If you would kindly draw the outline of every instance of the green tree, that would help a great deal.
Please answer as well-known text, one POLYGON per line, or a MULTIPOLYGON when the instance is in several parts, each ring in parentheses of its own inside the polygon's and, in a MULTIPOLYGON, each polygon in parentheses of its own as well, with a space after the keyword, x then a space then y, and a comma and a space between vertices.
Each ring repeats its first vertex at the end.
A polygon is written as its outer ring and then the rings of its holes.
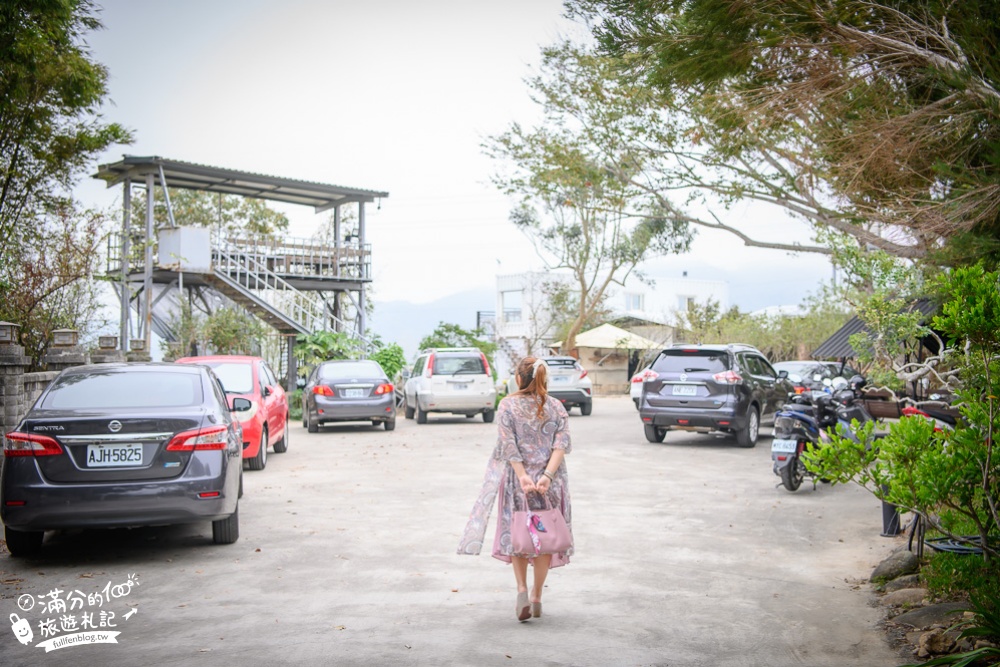
POLYGON ((962 534, 969 531, 976 535, 987 560, 1000 556, 1000 466, 994 440, 1000 424, 998 401, 1000 394, 1000 273, 988 272, 979 264, 942 276, 936 283, 945 300, 941 314, 934 319, 934 327, 944 332, 953 348, 964 350, 959 356, 962 386, 958 391, 961 420, 953 431, 935 431, 933 423, 921 417, 906 417, 891 425, 887 437, 876 441, 873 437, 873 422, 859 430, 859 438, 835 437, 831 446, 820 448, 807 457, 807 465, 819 475, 837 482, 857 482, 877 496, 910 511, 918 512, 938 531, 960 541, 969 541, 962 534))
POLYGON ((394 379, 406 365, 406 360, 404 351, 397 343, 392 343, 387 345, 378 344, 376 350, 371 354, 371 359, 379 363, 382 368, 390 379, 394 379))
POLYGON ((100 111, 107 94, 107 70, 92 60, 84 42, 85 34, 102 27, 89 0, 9 0, 0 4, 0 285, 10 287, 12 277, 6 269, 17 262, 45 215, 56 215, 68 205, 66 191, 94 157, 113 144, 131 142, 131 134, 120 125, 103 121, 100 111))
POLYGON ((450 347, 475 347, 482 351, 487 358, 491 357, 496 349, 496 344, 484 339, 485 333, 482 329, 475 329, 467 330, 456 324, 440 322, 433 332, 419 341, 419 349, 450 347))
POLYGON ((51 342, 53 330, 63 328, 77 329, 83 341, 106 323, 100 320, 100 282, 92 278, 102 271, 103 249, 107 236, 108 216, 98 211, 78 209, 70 200, 58 205, 54 204, 50 213, 35 218, 32 233, 21 238, 19 250, 0 265, 0 275, 8 277, 9 282, 0 282, 0 320, 21 324, 21 342, 30 361, 30 370, 41 370, 42 360, 51 342))
MULTIPOLYGON (((273 235, 287 231, 290 222, 285 214, 270 208, 265 200, 198 190, 167 188, 175 224, 218 228, 230 235, 250 234, 255 235, 273 235)), ((162 187, 154 189, 154 224, 158 229, 169 225, 169 217, 162 187)), ((145 219, 146 201, 144 197, 132 197, 132 220, 139 224, 145 219)))
POLYGON ((1000 17, 992 0, 889 2, 863 0, 731 2, 727 0, 570 0, 571 12, 590 21, 602 51, 620 59, 622 78, 649 89, 663 115, 649 122, 651 147, 670 159, 666 169, 648 176, 653 188, 667 190, 684 184, 728 198, 752 198, 777 204, 819 225, 852 235, 858 242, 903 257, 967 262, 990 253, 997 260, 1000 180, 1000 64, 995 56, 1000 17), (950 253, 938 251, 945 240, 950 253))
POLYGON ((636 267, 646 258, 687 251, 692 236, 685 221, 667 215, 650 194, 634 184, 644 166, 615 130, 621 128, 623 110, 610 102, 618 85, 613 62, 591 55, 566 43, 543 51, 542 74, 528 81, 533 95, 545 115, 541 126, 529 130, 515 123, 505 132, 490 139, 483 148, 499 163, 493 181, 504 193, 521 199, 511 214, 511 221, 530 238, 549 269, 565 269, 572 273, 576 312, 563 340, 563 350, 575 348, 575 337, 601 306, 612 284, 622 285, 631 274, 642 278, 636 267), (581 90, 589 90, 596 102, 581 104, 581 90))
POLYGON ((306 335, 299 335, 296 339, 296 343, 293 349, 293 353, 298 361, 299 375, 304 377, 322 361, 342 359, 356 359, 362 356, 364 342, 346 332, 326 331, 317 331, 306 335))

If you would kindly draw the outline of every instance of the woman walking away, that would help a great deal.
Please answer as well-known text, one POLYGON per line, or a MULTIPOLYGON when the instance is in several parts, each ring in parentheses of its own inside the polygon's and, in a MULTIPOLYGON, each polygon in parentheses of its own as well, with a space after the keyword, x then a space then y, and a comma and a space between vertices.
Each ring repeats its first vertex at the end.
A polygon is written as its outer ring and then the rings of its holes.
POLYGON ((560 402, 547 394, 547 367, 544 360, 528 356, 520 362, 515 372, 519 390, 503 399, 497 408, 498 440, 487 468, 483 487, 464 531, 458 553, 476 555, 481 551, 494 498, 498 498, 498 519, 492 553, 495 558, 512 564, 517 587, 516 616, 520 622, 542 615, 541 599, 548 570, 568 563, 573 550, 571 543, 571 509, 567 472, 563 457, 571 451, 567 412, 560 402), (534 552, 516 552, 511 535, 514 512, 535 509, 544 501, 546 507, 558 509, 565 521, 571 544, 565 551, 541 554, 536 539, 534 552), (529 563, 533 564, 533 582, 529 592, 527 573, 529 563))

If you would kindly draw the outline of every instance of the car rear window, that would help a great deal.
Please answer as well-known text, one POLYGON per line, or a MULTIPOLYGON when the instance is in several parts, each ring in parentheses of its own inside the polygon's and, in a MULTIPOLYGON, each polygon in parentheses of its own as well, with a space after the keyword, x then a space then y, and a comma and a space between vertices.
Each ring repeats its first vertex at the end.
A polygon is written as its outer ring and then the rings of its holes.
POLYGON ((89 374, 75 373, 62 376, 54 382, 40 407, 47 409, 162 408, 198 406, 204 402, 201 373, 179 373, 136 370, 124 372, 109 372, 89 374))
POLYGON ((477 355, 464 355, 460 356, 444 355, 434 355, 433 374, 438 375, 473 374, 485 374, 486 372, 482 357, 477 355))
POLYGON ((545 362, 549 367, 556 369, 575 369, 576 365, 576 359, 546 359, 545 362))
POLYGON ((212 368, 227 393, 244 394, 253 393, 253 377, 251 365, 247 363, 218 362, 205 364, 212 368))
POLYGON ((377 363, 370 361, 352 361, 354 362, 331 363, 321 365, 319 373, 319 378, 324 381, 329 380, 382 377, 385 375, 381 368, 377 363))
POLYGON ((670 350, 662 352, 654 362, 652 367, 657 373, 672 372, 681 372, 686 373, 703 372, 716 373, 729 370, 729 356, 725 351, 687 350, 670 350))

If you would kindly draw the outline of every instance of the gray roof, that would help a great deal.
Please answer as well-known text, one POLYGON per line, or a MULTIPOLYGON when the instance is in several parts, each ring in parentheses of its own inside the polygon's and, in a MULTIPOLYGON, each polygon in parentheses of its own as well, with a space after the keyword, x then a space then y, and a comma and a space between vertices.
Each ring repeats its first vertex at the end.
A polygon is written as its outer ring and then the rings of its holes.
MULTIPOLYGON (((811 356, 816 359, 852 358, 857 354, 849 342, 850 336, 860 332, 868 332, 868 327, 855 315, 837 331, 812 352, 811 356)), ((910 306, 908 310, 917 310, 923 314, 925 323, 939 310, 937 304, 929 299, 920 298, 910 306)))
POLYGON ((387 192, 345 187, 246 172, 162 158, 158 156, 143 157, 126 155, 120 162, 100 165, 94 177, 106 181, 109 187, 116 185, 129 178, 138 183, 144 181, 148 173, 153 175, 154 185, 161 185, 161 172, 168 187, 216 192, 310 206, 318 213, 342 204, 361 202, 372 202, 378 198, 388 198, 387 192))

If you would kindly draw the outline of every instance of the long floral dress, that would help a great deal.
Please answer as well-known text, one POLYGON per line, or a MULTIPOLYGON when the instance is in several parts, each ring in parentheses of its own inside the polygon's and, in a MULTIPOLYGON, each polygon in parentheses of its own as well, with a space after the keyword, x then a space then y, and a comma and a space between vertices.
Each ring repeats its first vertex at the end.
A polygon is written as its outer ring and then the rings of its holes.
MULTIPOLYGON (((571 450, 567 413, 561 403, 549 395, 546 399, 543 418, 537 417, 538 401, 531 395, 514 394, 502 400, 497 410, 498 432, 497 443, 488 464, 482 488, 464 531, 457 553, 475 555, 481 552, 494 499, 498 501, 498 520, 492 553, 493 557, 509 563, 512 555, 533 559, 535 554, 513 553, 510 529, 513 511, 524 509, 525 497, 510 461, 521 461, 529 475, 536 480, 541 476, 554 449, 562 449, 568 454, 571 450)), ((571 506, 565 459, 556 472, 546 496, 549 506, 560 509, 572 535, 571 506)), ((551 568, 567 564, 573 552, 572 547, 565 552, 552 555, 551 568)), ((541 506, 541 499, 536 493, 527 499, 533 509, 541 506)))

